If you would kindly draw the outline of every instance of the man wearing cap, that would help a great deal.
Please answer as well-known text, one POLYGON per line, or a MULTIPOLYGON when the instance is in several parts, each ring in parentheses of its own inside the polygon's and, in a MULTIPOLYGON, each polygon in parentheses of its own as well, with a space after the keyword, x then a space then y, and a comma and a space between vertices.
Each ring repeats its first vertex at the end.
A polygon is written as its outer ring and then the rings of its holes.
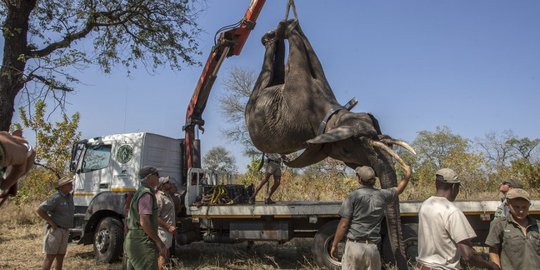
POLYGON ((540 269, 540 238, 538 221, 529 216, 530 198, 529 193, 520 188, 513 188, 506 193, 506 197, 510 215, 493 220, 485 243, 489 246, 489 256, 491 260, 505 270, 536 269, 540 269))
POLYGON ((516 180, 511 179, 507 180, 504 180, 499 187, 499 190, 501 194, 501 203, 496 210, 494 216, 495 218, 506 217, 508 214, 508 207, 506 201, 506 196, 507 192, 513 188, 523 188, 522 184, 518 181, 516 180))
POLYGON ((54 260, 56 259, 56 265, 55 269, 62 269, 63 262, 67 249, 69 234, 68 229, 74 226, 73 225, 74 210, 75 210, 73 199, 71 192, 73 188, 73 177, 64 177, 59 180, 57 184, 58 191, 53 194, 36 209, 36 213, 47 223, 43 244, 43 252, 46 256, 41 269, 50 269, 54 260))
POLYGON ((132 198, 128 214, 127 224, 128 230, 124 244, 124 250, 127 257, 127 269, 143 270, 154 270, 158 269, 158 255, 166 257, 168 252, 163 242, 158 236, 158 207, 155 194, 155 190, 159 182, 159 174, 157 169, 150 166, 140 168, 138 175, 141 180, 139 188, 135 193, 132 198))
MULTIPOLYGON (((173 237, 176 230, 175 210, 175 206, 171 195, 173 183, 171 183, 171 178, 168 176, 159 178, 159 183, 156 194, 156 198, 158 207, 158 223, 159 225, 158 230, 158 234, 159 238, 163 241, 167 249, 170 249, 173 243, 173 237)), ((165 265, 168 258, 160 255, 158 261, 159 269, 163 269, 165 265)))
POLYGON ((347 240, 342 258, 342 269, 381 269, 381 263, 378 245, 381 240, 380 229, 385 207, 397 199, 399 194, 401 194, 407 185, 411 174, 411 169, 407 166, 405 170, 404 178, 400 181, 396 187, 385 189, 375 189, 374 185, 377 179, 372 168, 367 166, 362 166, 355 169, 360 185, 358 189, 349 194, 343 203, 339 211, 341 218, 337 228, 330 252, 331 256, 335 258, 335 255, 339 242, 347 235, 347 240))
POLYGON ((463 212, 453 204, 459 192, 461 182, 456 173, 451 169, 446 168, 436 171, 436 194, 423 202, 419 211, 418 244, 418 253, 416 269, 420 270, 443 269, 461 269, 460 264, 460 258, 469 264, 477 267, 491 269, 500 269, 495 263, 485 260, 473 249, 471 240, 477 236, 470 225, 463 212))

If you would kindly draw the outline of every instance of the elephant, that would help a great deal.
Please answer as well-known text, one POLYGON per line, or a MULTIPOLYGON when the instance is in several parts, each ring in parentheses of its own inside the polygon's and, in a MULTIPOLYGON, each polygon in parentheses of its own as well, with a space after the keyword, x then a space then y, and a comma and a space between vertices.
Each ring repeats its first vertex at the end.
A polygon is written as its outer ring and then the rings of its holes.
MULTIPOLYGON (((406 143, 392 138, 382 133, 377 119, 369 113, 350 112, 351 106, 343 106, 339 104, 324 74, 322 66, 311 45, 301 29, 297 19, 281 21, 276 29, 265 34, 262 39, 265 49, 265 53, 262 68, 246 106, 245 113, 246 126, 254 146, 262 152, 269 153, 289 154, 300 150, 304 150, 298 157, 285 163, 291 167, 304 167, 318 162, 328 157, 342 161, 351 168, 367 165, 373 168, 381 183, 382 189, 396 186, 397 178, 394 166, 394 159, 402 166, 409 166, 392 150, 391 145, 399 145, 414 154, 414 150, 406 143), (287 62, 285 56, 286 51, 285 40, 288 40, 289 49, 287 62)), ((395 202, 386 209, 387 228, 393 253, 399 269, 407 269, 401 230, 399 203, 395 202)))

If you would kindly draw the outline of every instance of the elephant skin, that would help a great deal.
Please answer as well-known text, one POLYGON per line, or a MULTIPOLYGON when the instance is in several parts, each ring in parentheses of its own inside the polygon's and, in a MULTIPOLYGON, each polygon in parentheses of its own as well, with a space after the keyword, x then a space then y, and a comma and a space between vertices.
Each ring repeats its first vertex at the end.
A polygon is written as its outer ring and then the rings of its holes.
MULTIPOLYGON (((364 165, 371 166, 380 180, 382 188, 396 187, 397 183, 393 156, 377 147, 373 146, 372 142, 388 142, 391 138, 382 134, 377 120, 371 114, 351 112, 339 104, 324 74, 322 66, 311 45, 301 29, 297 20, 281 21, 276 29, 265 34, 261 40, 266 48, 262 69, 246 107, 245 114, 246 124, 253 143, 261 152, 287 154, 304 149, 300 157, 285 163, 292 167, 304 167, 318 162, 328 157, 340 160, 352 168, 364 165), (285 63, 285 39, 288 39, 289 49, 287 64, 285 63)), ((401 234, 401 226, 398 201, 387 208, 386 217, 391 246, 399 269, 406 269, 406 261, 404 253, 404 245, 401 234)))

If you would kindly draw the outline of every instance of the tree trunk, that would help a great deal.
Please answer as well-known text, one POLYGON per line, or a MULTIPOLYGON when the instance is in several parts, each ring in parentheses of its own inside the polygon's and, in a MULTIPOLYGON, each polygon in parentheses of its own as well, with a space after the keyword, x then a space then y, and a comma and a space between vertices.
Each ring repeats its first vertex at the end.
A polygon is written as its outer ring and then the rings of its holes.
POLYGON ((27 58, 28 49, 27 32, 28 34, 30 14, 36 4, 36 0, 19 0, 17 1, 6 1, 7 10, 8 10, 6 19, 3 25, 4 47, 2 63, 0 70, 0 130, 5 131, 9 130, 15 108, 15 99, 17 95, 24 86, 24 80, 23 76, 27 58))

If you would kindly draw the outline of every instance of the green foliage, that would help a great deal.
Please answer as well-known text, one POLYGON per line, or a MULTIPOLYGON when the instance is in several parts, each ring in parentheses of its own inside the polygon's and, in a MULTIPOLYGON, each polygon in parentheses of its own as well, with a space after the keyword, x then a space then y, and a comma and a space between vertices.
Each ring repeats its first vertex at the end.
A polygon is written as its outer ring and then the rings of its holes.
POLYGON ((54 100, 63 106, 65 92, 73 91, 72 85, 79 82, 71 73, 84 68, 91 64, 98 65, 105 72, 111 72, 115 65, 121 64, 129 71, 141 64, 148 71, 154 72, 160 67, 165 66, 178 71, 184 65, 200 64, 193 57, 199 53, 197 37, 200 31, 196 21, 198 7, 190 0, 136 0, 132 1, 114 0, 73 0, 67 1, 48 0, 44 1, 0 1, 0 19, 3 23, 4 46, 3 63, 0 72, 4 83, 0 84, 0 94, 7 96, 0 100, 0 106, 9 110, 0 110, 0 129, 7 130, 14 110, 13 103, 6 101, 14 98, 23 89, 28 91, 29 103, 38 98, 54 96, 54 100))
POLYGON ((29 118, 25 110, 20 107, 20 113, 23 126, 31 129, 35 132, 36 138, 35 150, 37 154, 36 158, 36 162, 43 165, 42 167, 36 167, 27 175, 25 180, 21 186, 17 196, 19 201, 25 201, 37 198, 41 198, 51 193, 54 189, 55 184, 58 179, 58 175, 63 176, 68 173, 66 165, 71 157, 71 147, 80 137, 80 132, 77 131, 79 122, 79 114, 75 113, 70 118, 66 114, 62 114, 62 121, 54 123, 47 122, 45 118, 46 109, 46 105, 42 100, 38 100, 35 105, 35 109, 34 118, 29 118))
POLYGON ((204 160, 204 168, 208 169, 213 170, 228 172, 234 172, 238 170, 235 164, 235 160, 227 150, 223 147, 214 147, 209 150, 204 157, 203 162, 204 160))

